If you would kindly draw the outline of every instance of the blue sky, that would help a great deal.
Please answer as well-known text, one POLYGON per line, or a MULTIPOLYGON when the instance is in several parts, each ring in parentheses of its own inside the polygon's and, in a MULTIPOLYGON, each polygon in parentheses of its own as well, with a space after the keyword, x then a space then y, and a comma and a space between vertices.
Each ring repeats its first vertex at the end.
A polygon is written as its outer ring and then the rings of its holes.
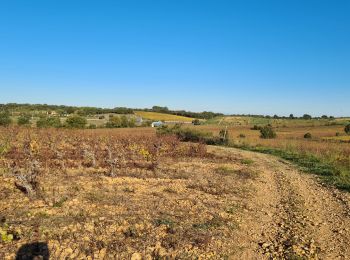
POLYGON ((234 1, 212 0, 156 0, 94 1, 84 0, 30 1, 2 0, 0 4, 0 103, 14 102, 83 105, 106 107, 124 106, 131 107, 150 107, 154 105, 165 105, 173 109, 183 109, 197 111, 207 110, 228 113, 275 114, 284 115, 309 113, 315 115, 326 114, 340 116, 350 115, 350 0, 327 1, 323 0, 234 1))

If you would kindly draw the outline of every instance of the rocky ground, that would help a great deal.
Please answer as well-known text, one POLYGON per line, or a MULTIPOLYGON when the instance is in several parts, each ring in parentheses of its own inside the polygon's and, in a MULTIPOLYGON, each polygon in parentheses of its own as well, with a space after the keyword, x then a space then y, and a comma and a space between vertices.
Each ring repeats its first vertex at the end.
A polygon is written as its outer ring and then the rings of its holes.
POLYGON ((18 255, 23 258, 27 254, 35 254, 52 259, 269 259, 350 259, 350 195, 324 185, 313 176, 302 173, 290 164, 271 156, 228 148, 209 147, 209 153, 213 155, 206 158, 186 158, 173 160, 169 158, 163 161, 155 172, 136 170, 124 172, 114 178, 102 175, 98 169, 79 171, 69 171, 63 175, 57 174, 44 178, 42 182, 44 197, 30 200, 14 186, 14 178, 5 173, 0 174, 0 213, 2 242, 0 242, 0 259, 14 259, 18 255))

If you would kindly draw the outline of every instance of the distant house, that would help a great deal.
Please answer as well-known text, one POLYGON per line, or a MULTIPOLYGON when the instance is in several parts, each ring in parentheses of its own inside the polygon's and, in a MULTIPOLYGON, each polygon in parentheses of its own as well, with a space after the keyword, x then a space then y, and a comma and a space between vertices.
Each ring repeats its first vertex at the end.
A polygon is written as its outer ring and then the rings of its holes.
POLYGON ((163 122, 159 121, 155 122, 152 122, 151 127, 159 127, 163 125, 163 122))

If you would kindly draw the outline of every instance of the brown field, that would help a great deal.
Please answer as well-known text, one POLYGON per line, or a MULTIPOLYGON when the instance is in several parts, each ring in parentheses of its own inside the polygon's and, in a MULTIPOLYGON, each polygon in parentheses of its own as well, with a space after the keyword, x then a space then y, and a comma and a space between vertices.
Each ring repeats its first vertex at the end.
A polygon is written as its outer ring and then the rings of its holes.
MULTIPOLYGON (((228 148, 213 147, 202 144, 183 143, 173 136, 156 136, 154 128, 140 128, 77 130, 24 128, 0 128, 0 255, 0 259, 14 259, 16 255, 22 259, 27 255, 41 255, 45 260, 49 254, 51 259, 270 259, 324 259, 345 258, 350 255, 348 238, 350 221, 346 214, 350 211, 350 199, 348 194, 320 185, 319 180, 312 176, 302 174, 292 165, 275 157, 228 148)), ((315 127, 277 128, 277 139, 265 140, 259 138, 259 131, 251 130, 247 127, 228 127, 231 141, 287 149, 295 149, 338 160, 343 165, 349 162, 349 144, 323 140, 342 130, 341 126, 319 126, 315 127), (310 132, 313 137, 310 141, 303 138, 304 132, 310 132), (238 136, 244 133, 245 139, 238 136)), ((218 133, 220 126, 191 126, 203 130, 218 133)))
POLYGON ((240 162, 239 158, 223 157, 208 153, 204 144, 182 144, 172 137, 155 137, 153 129, 138 129, 131 134, 129 129, 107 130, 88 130, 74 131, 27 129, 1 129, 2 150, 0 183, 1 195, 0 199, 1 231, 4 239, 0 245, 0 258, 12 259, 19 247, 34 241, 46 241, 52 259, 77 258, 109 259, 114 258, 126 259, 134 255, 148 256, 153 258, 171 256, 183 258, 200 256, 205 257, 219 257, 232 254, 235 249, 232 245, 235 238, 235 232, 239 215, 235 209, 241 207, 239 201, 241 196, 247 194, 249 180, 255 176, 253 171, 248 171, 248 166, 240 162))

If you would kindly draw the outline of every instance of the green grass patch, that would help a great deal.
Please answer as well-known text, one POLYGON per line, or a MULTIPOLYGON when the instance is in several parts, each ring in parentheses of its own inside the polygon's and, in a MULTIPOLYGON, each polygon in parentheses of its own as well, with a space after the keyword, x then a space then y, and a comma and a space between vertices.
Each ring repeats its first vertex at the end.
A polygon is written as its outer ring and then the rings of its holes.
POLYGON ((225 166, 220 166, 216 168, 215 171, 217 173, 221 175, 229 175, 234 174, 236 173, 235 169, 225 166))
POLYGON ((255 162, 253 160, 249 159, 243 159, 242 158, 241 163, 247 165, 251 165, 255 162))
POLYGON ((304 171, 310 173, 320 176, 322 180, 329 184, 333 185, 340 189, 350 192, 350 173, 349 169, 338 167, 331 163, 321 159, 311 154, 305 154, 299 153, 295 151, 288 151, 280 149, 258 146, 233 146, 245 150, 247 150, 277 156, 288 161, 289 161, 298 166, 304 171))

